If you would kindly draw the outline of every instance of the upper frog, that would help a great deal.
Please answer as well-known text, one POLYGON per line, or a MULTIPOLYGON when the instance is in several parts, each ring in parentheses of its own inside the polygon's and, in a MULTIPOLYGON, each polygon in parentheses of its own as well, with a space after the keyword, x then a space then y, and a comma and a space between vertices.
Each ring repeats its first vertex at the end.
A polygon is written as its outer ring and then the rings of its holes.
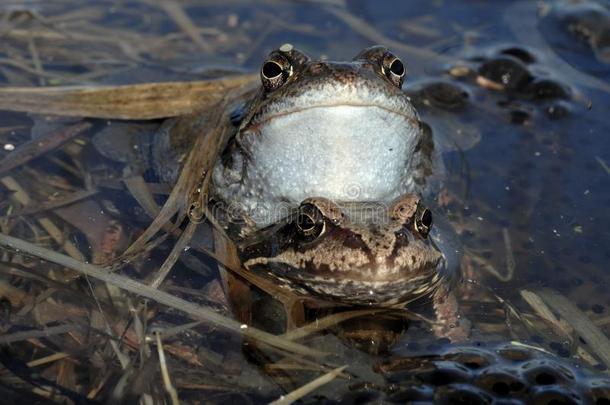
POLYGON ((287 215, 285 210, 295 208, 304 199, 314 194, 336 201, 361 201, 390 202, 405 192, 424 192, 433 161, 433 146, 430 134, 423 130, 417 114, 408 97, 401 89, 406 72, 404 63, 386 48, 378 46, 363 50, 350 63, 314 60, 287 44, 269 54, 260 71, 262 85, 255 96, 247 105, 236 135, 215 167, 213 175, 213 195, 231 208, 238 218, 247 218, 257 229, 270 224, 287 215))

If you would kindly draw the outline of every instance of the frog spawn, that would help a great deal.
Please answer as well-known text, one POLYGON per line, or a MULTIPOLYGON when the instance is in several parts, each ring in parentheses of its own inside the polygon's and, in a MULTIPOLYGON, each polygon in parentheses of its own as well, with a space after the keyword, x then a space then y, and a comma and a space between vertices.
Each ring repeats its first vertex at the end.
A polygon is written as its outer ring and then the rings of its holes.
MULTIPOLYGON (((551 120, 558 120, 570 114, 570 108, 567 102, 577 96, 574 90, 561 83, 544 69, 528 49, 510 46, 491 50, 488 55, 479 55, 468 58, 466 62, 460 62, 449 69, 448 73, 454 78, 466 84, 475 85, 469 89, 477 97, 488 96, 480 93, 480 88, 498 95, 497 106, 507 117, 512 124, 523 125, 530 125, 539 113, 551 120)), ((426 84, 417 94, 428 104, 445 109, 454 108, 451 103, 458 102, 457 107, 463 107, 468 94, 461 86, 454 82, 426 84)))
POLYGON ((610 63, 610 11, 607 6, 602 3, 591 1, 574 2, 562 1, 554 4, 549 17, 553 24, 568 32, 573 36, 583 41, 587 42, 591 50, 599 61, 605 63, 610 63))
POLYGON ((340 399, 340 404, 406 403, 421 401, 445 404, 484 404, 499 403, 572 404, 589 403, 599 405, 610 404, 610 377, 594 373, 550 355, 543 351, 529 346, 507 344, 489 348, 466 346, 449 348, 437 355, 411 357, 391 360, 377 365, 375 370, 382 374, 387 382, 385 386, 362 384, 352 386, 352 391, 340 399))

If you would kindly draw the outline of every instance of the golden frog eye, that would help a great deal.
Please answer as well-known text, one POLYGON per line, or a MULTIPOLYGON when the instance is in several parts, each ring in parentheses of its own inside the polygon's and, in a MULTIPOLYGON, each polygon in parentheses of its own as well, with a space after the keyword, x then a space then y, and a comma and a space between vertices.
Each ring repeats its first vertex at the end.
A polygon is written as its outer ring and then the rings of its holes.
POLYGON ((428 209, 422 207, 420 210, 419 207, 415 217, 414 227, 416 231, 425 239, 428 235, 432 226, 433 222, 432 212, 428 209))
POLYGON ((391 83, 399 88, 401 88, 403 82, 406 74, 406 70, 405 66, 401 60, 386 48, 382 46, 373 46, 362 51, 353 59, 356 61, 363 61, 368 65, 373 67, 378 74, 386 77, 391 83))
POLYGON ((282 86, 292 74, 292 67, 289 61, 283 55, 276 53, 269 56, 269 59, 265 61, 261 68, 261 80, 264 87, 267 91, 272 91, 282 86))
POLYGON ((305 203, 300 206, 295 225, 300 236, 309 241, 316 239, 324 233, 325 229, 325 218, 321 211, 314 205, 310 203, 305 203))
POLYGON ((382 67, 383 66, 382 70, 386 77, 395 85, 399 88, 401 88, 406 73, 406 69, 404 65, 400 59, 391 53, 387 53, 384 58, 382 67))

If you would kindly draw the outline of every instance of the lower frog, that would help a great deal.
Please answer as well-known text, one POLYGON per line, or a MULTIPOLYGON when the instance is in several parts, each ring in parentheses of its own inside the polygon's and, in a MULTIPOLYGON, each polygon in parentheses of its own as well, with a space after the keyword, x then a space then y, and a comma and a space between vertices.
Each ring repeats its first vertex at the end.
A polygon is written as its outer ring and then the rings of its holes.
POLYGON ((416 194, 405 194, 389 205, 365 203, 339 204, 324 198, 309 198, 304 200, 293 214, 275 224, 263 229, 241 243, 239 249, 245 268, 253 270, 262 269, 294 290, 344 304, 383 307, 400 307, 410 302, 431 296, 437 317, 436 334, 462 341, 469 333, 469 322, 460 316, 456 300, 450 291, 460 277, 455 251, 442 252, 447 245, 439 236, 432 237, 433 225, 432 212, 416 194))

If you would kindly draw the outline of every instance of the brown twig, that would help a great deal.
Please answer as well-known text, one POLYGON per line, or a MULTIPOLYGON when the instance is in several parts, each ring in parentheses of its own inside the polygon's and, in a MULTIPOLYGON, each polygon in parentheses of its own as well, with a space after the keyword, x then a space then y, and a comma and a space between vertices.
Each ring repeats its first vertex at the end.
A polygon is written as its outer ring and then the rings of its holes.
POLYGON ((13 152, 5 157, 0 163, 0 175, 4 173, 28 162, 33 159, 38 157, 58 147, 69 140, 80 134, 91 127, 91 123, 81 122, 58 132, 49 135, 42 138, 37 138, 22 145, 13 152))
POLYGON ((241 324, 231 319, 225 317, 209 309, 184 300, 161 291, 154 289, 135 280, 116 274, 108 272, 97 266, 79 261, 62 254, 4 234, 0 234, 0 245, 64 266, 87 276, 104 282, 124 290, 179 310, 192 316, 196 319, 202 319, 229 331, 242 334, 253 339, 259 340, 266 344, 303 355, 315 357, 323 356, 324 353, 284 339, 252 327, 245 327, 241 324))

